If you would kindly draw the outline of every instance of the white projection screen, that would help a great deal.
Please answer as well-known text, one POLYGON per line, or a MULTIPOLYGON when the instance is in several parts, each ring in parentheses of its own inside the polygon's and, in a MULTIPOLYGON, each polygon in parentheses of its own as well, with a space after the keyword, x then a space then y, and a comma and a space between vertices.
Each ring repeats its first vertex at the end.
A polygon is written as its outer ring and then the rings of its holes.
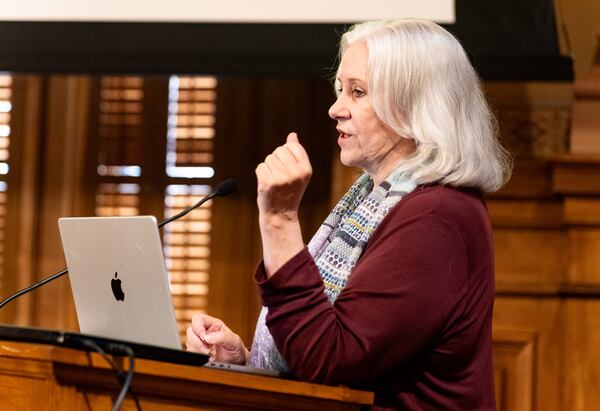
POLYGON ((18 1, 6 1, 0 8, 0 20, 9 21, 80 21, 103 22, 184 22, 217 23, 229 22, 236 23, 340 23, 361 21, 374 19, 408 17, 427 19, 446 24, 455 23, 455 0, 307 0, 297 1, 275 0, 171 0, 164 2, 156 2, 144 0, 105 0, 97 2, 90 2, 79 0, 20 0, 18 1))

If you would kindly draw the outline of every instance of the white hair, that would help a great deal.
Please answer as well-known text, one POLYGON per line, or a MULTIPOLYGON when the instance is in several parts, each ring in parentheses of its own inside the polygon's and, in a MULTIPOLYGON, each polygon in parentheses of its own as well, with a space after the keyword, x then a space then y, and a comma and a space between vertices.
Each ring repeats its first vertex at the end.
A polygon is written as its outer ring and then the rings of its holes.
POLYGON ((511 170, 511 158, 498 142, 497 122, 486 102, 478 77, 459 42, 447 31, 433 22, 421 20, 402 19, 367 22, 355 25, 341 37, 340 56, 354 43, 365 43, 368 49, 368 85, 373 109, 381 121, 400 136, 414 140, 417 150, 399 165, 401 169, 410 172, 419 184, 436 183, 460 186, 476 187, 485 192, 495 192, 509 179, 511 170))

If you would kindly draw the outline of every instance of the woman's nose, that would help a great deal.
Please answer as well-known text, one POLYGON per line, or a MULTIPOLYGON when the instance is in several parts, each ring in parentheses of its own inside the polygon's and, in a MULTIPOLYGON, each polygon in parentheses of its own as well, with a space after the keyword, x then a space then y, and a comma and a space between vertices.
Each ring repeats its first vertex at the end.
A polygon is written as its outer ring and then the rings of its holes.
POLYGON ((342 102, 340 97, 337 98, 337 99, 329 109, 328 113, 330 117, 331 118, 335 120, 346 119, 348 119, 350 115, 349 111, 342 102))

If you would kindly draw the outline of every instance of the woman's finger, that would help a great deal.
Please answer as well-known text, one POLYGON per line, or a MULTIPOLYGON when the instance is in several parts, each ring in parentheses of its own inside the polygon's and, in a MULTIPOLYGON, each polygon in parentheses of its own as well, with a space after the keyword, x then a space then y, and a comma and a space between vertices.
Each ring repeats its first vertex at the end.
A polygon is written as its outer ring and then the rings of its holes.
POLYGON ((288 134, 285 146, 288 148, 298 162, 301 163, 309 162, 309 158, 307 152, 299 141, 298 137, 296 133, 293 132, 288 134))
POLYGON ((271 170, 268 165, 264 162, 259 164, 255 170, 255 172, 260 190, 262 185, 264 184, 268 184, 272 179, 273 178, 273 174, 271 170))
POLYGON ((189 351, 195 352, 203 354, 208 354, 209 350, 209 346, 204 343, 199 336, 196 335, 191 326, 187 328, 186 333, 187 338, 186 345, 186 349, 189 351))
POLYGON ((298 162, 296 158, 292 152, 287 144, 276 148, 273 154, 281 163, 285 167, 295 166, 298 162))
POLYGON ((213 345, 219 345, 229 350, 238 349, 237 345, 238 339, 235 334, 231 331, 227 329, 227 330, 218 331, 210 333, 206 335, 205 340, 208 344, 213 345))
POLYGON ((191 327, 193 331, 199 338, 204 339, 206 332, 210 329, 217 330, 224 326, 224 323, 220 320, 214 317, 204 314, 195 314, 192 318, 192 323, 191 327))
POLYGON ((283 168, 285 170, 285 166, 277 156, 274 152, 270 154, 265 158, 264 163, 268 167, 270 172, 275 175, 279 174, 283 168))

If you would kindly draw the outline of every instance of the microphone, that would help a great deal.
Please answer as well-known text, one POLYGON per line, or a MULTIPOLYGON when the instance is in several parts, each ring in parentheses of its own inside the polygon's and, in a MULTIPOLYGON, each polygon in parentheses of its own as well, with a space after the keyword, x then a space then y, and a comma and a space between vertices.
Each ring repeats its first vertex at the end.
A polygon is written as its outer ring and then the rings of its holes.
MULTIPOLYGON (((219 183, 211 193, 198 201, 198 202, 179 213, 158 223, 157 227, 160 229, 165 225, 184 216, 193 210, 199 207, 206 202, 215 197, 222 197, 233 193, 237 187, 235 180, 230 178, 219 183)), ((37 282, 26 288, 21 290, 5 299, 0 302, 0 310, 7 304, 18 297, 31 291, 68 273, 68 269, 66 268, 59 272, 37 282)))

